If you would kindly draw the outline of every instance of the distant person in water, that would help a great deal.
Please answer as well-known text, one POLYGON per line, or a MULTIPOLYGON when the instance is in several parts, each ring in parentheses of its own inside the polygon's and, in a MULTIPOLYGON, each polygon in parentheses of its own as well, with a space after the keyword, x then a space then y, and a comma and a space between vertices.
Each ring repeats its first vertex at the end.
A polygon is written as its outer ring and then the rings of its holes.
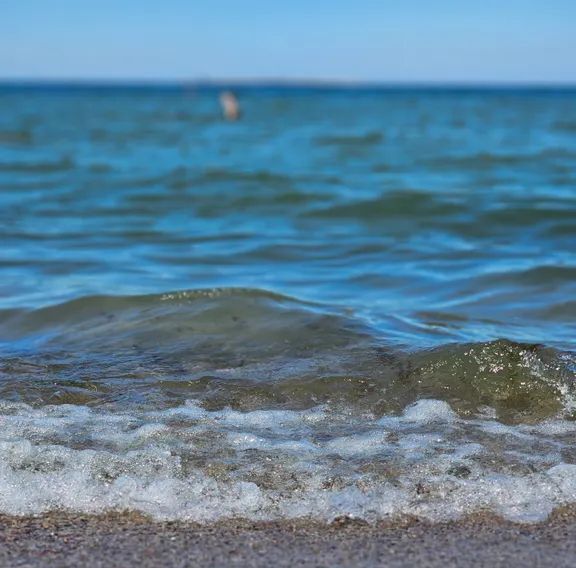
POLYGON ((229 121, 237 121, 240 117, 240 108, 238 100, 234 93, 230 91, 225 91, 221 93, 219 98, 222 109, 223 114, 225 119, 229 121))

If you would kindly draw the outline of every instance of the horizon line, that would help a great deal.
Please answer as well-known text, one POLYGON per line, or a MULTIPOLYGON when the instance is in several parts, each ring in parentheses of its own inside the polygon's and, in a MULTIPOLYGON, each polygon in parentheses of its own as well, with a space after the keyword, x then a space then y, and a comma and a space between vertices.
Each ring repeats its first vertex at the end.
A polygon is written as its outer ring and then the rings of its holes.
POLYGON ((529 88, 572 89, 576 88, 576 81, 528 80, 524 81, 474 80, 365 80, 321 78, 284 78, 280 77, 214 78, 117 78, 113 77, 107 78, 78 77, 74 78, 60 77, 0 77, 0 86, 41 86, 82 87, 178 87, 185 88, 220 87, 253 87, 348 88, 415 88, 419 87, 436 88, 497 88, 508 89, 529 88))

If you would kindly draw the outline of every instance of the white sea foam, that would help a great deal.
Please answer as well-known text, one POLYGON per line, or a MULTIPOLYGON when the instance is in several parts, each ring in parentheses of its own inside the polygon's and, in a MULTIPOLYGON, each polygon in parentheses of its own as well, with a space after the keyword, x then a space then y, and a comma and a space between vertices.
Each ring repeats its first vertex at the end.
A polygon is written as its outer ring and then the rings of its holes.
POLYGON ((325 406, 304 410, 208 411, 193 400, 180 407, 157 411, 128 412, 93 410, 83 406, 64 405, 35 408, 22 404, 0 402, 0 513, 24 515, 60 509, 91 513, 113 510, 136 510, 160 519, 187 519, 204 522, 227 518, 273 519, 307 517, 328 520, 343 514, 374 520, 407 514, 435 520, 454 518, 477 511, 491 511, 512 520, 539 521, 560 505, 576 502, 576 466, 564 461, 572 448, 573 423, 559 419, 532 425, 504 425, 491 418, 462 419, 443 401, 422 399, 397 416, 374 417, 325 406))

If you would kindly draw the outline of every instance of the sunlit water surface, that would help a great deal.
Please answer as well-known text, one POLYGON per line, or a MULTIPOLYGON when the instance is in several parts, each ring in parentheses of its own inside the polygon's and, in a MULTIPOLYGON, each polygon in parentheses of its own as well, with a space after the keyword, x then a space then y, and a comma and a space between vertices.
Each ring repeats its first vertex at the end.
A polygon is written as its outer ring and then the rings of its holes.
POLYGON ((372 520, 411 515, 438 520, 486 510, 516 520, 540 520, 557 506, 576 502, 576 91, 246 89, 240 92, 244 119, 234 124, 220 120, 216 91, 172 88, 109 89, 3 88, 0 95, 0 513, 29 514, 61 509, 74 511, 137 510, 155 517, 208 522, 223 518, 277 519, 307 517, 328 520, 345 514, 372 520))

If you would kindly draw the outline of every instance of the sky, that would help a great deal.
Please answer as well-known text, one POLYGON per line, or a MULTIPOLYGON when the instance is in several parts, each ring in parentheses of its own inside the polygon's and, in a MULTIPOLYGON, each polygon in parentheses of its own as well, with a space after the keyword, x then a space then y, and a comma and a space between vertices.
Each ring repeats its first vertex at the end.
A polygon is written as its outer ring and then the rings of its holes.
POLYGON ((385 82, 516 83, 576 83, 576 0, 159 0, 0 0, 0 79, 164 80, 243 79, 289 79, 385 82))

